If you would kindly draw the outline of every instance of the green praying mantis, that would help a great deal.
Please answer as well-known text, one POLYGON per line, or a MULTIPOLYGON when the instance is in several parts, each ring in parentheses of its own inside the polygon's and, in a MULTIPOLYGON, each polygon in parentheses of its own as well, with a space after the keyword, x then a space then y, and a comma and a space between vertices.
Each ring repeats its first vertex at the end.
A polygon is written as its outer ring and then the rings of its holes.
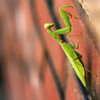
POLYGON ((72 5, 65 5, 59 8, 59 12, 63 20, 66 27, 61 29, 55 30, 57 31, 52 31, 51 28, 52 27, 55 25, 52 23, 46 23, 44 24, 44 28, 48 30, 47 31, 59 44, 62 48, 69 60, 72 65, 74 71, 82 83, 84 87, 86 87, 85 74, 85 70, 83 65, 81 61, 80 60, 81 56, 82 57, 79 53, 74 50, 74 49, 78 49, 79 45, 79 42, 82 41, 92 41, 96 39, 81 39, 77 41, 77 45, 75 47, 75 45, 71 39, 69 38, 72 36, 78 36, 76 35, 67 35, 67 37, 71 44, 66 43, 61 40, 57 37, 57 34, 67 34, 71 32, 71 24, 69 18, 70 15, 72 17, 71 13, 65 10, 63 10, 63 8, 70 7, 74 6, 72 5))

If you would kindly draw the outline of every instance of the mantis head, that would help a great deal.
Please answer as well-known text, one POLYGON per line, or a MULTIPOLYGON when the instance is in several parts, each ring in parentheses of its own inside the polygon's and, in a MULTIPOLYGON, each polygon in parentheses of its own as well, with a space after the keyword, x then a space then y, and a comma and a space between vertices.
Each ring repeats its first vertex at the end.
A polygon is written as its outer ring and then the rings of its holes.
POLYGON ((52 23, 46 23, 45 25, 44 23, 44 28, 47 29, 52 27, 53 26, 55 25, 52 23))

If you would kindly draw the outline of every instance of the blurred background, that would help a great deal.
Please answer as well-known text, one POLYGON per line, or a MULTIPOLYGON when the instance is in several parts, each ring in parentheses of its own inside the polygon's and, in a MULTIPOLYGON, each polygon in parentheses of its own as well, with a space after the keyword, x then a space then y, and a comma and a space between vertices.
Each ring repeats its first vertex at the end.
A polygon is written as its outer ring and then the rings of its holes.
MULTIPOLYGON (((99 69, 100 61, 100 45, 99 47, 100 39, 100 22, 99 24, 100 18, 100 11, 99 0, 72 0, 74 1, 68 0, 0 0, 0 100, 91 100, 91 98, 94 100, 100 100, 100 67, 99 69), (53 38, 48 34, 44 28, 44 23, 53 22, 55 25, 54 30, 60 28, 65 27, 63 22, 60 16, 58 10, 60 6, 71 4, 75 2, 75 7, 65 9, 73 15, 80 18, 79 20, 74 18, 70 19, 72 27, 71 34, 75 34, 78 35, 82 32, 82 36, 71 38, 76 43, 78 39, 83 38, 93 38, 97 39, 97 41, 85 43, 80 43, 80 49, 77 51, 82 54, 82 60, 86 68, 99 75, 97 77, 93 74, 86 72, 87 89, 83 87, 75 74, 72 70, 71 66, 72 67, 61 48, 53 38)), ((67 43, 66 35, 60 35, 61 39, 67 43)))

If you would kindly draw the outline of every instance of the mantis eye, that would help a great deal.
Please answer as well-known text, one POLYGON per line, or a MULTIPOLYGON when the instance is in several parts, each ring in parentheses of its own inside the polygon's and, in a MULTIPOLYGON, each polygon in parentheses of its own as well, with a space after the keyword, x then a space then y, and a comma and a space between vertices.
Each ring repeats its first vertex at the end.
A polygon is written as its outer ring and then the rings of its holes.
POLYGON ((45 25, 44 23, 44 28, 47 29, 55 25, 52 23, 46 23, 45 25))

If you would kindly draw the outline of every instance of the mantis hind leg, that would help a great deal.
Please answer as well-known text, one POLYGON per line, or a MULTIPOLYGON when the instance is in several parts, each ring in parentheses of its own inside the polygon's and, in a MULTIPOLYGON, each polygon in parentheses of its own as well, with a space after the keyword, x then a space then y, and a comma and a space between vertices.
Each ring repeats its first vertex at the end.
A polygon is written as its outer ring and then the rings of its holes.
POLYGON ((96 78, 97 77, 99 76, 94 72, 93 72, 88 69, 84 67, 85 70, 90 73, 95 74, 96 78))
POLYGON ((78 49, 79 47, 79 42, 82 41, 95 41, 97 39, 81 39, 77 40, 77 43, 75 47, 75 45, 71 39, 69 38, 72 37, 81 36, 79 35, 68 35, 67 37, 71 44, 72 44, 72 48, 74 49, 78 49))
POLYGON ((77 49, 79 48, 79 42, 82 41, 95 41, 97 39, 81 39, 77 40, 76 50, 77 49))
POLYGON ((82 55, 75 51, 75 52, 77 56, 77 57, 72 60, 74 61, 78 59, 82 58, 82 55))
POLYGON ((79 36, 81 35, 67 35, 67 37, 71 44, 73 49, 76 49, 76 47, 74 43, 73 42, 70 37, 74 37, 79 36))

